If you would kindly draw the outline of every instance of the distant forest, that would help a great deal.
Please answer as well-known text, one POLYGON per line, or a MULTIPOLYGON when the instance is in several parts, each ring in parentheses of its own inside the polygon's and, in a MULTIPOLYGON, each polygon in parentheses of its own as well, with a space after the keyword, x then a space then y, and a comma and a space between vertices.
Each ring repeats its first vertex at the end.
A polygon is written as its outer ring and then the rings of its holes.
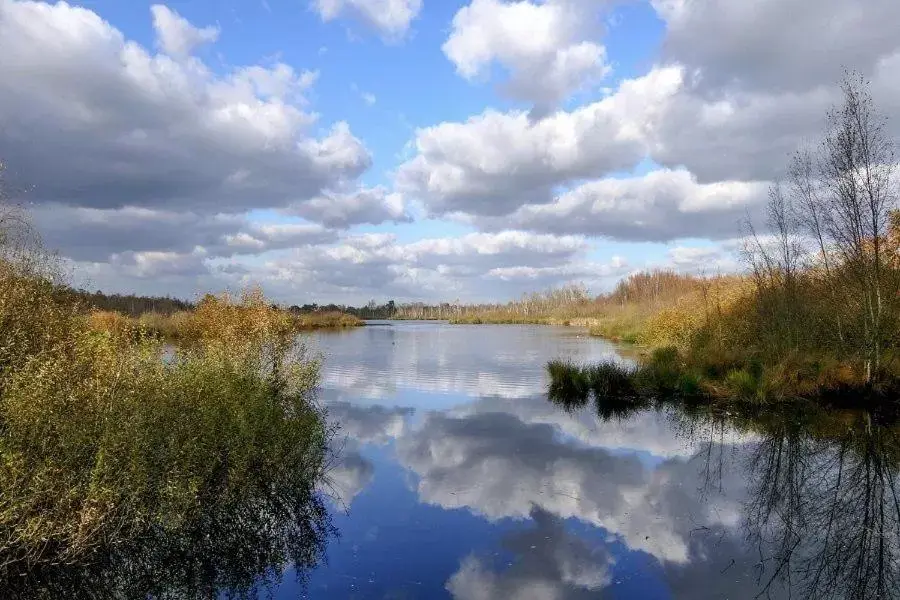
POLYGON ((291 313, 301 314, 315 312, 332 312, 337 311, 347 313, 362 319, 389 319, 396 316, 398 307, 393 299, 384 304, 380 305, 373 300, 366 305, 361 307, 357 307, 333 304, 322 305, 316 304, 293 305, 288 308, 291 313))
MULTIPOLYGON (((90 309, 115 311, 128 316, 137 317, 147 313, 170 315, 179 311, 192 310, 196 305, 192 302, 172 297, 113 294, 106 294, 99 290, 93 292, 65 287, 61 287, 58 291, 59 298, 78 303, 90 309)), ((301 305, 292 305, 284 308, 295 314, 303 314, 317 312, 341 312, 353 315, 363 319, 385 319, 394 317, 397 313, 397 305, 391 300, 381 305, 371 300, 366 306, 357 307, 334 304, 323 304, 309 303, 301 305)))
POLYGON ((100 291, 90 292, 85 290, 60 287, 57 293, 60 298, 77 303, 91 309, 114 311, 133 317, 137 317, 146 313, 155 313, 169 315, 181 311, 194 309, 194 304, 177 298, 165 297, 113 294, 106 294, 100 291))

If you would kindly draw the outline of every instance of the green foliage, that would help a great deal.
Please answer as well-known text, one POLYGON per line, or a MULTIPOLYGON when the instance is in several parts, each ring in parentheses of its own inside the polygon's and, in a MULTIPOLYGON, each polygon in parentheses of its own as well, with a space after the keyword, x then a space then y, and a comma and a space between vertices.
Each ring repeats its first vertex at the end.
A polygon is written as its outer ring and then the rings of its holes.
POLYGON ((597 398, 623 398, 632 397, 636 395, 633 383, 633 370, 616 362, 609 361, 600 363, 587 369, 588 378, 590 382, 591 389, 597 398))
POLYGON ((555 360, 549 362, 547 366, 551 381, 548 394, 552 400, 559 403, 567 408, 575 408, 584 406, 588 401, 591 390, 591 383, 589 372, 582 367, 570 362, 555 360))
POLYGON ((130 320, 99 329, 82 315, 79 307, 58 299, 57 282, 33 269, 5 261, 0 262, 0 540, 0 587, 45 567, 81 564, 111 547, 125 546, 150 533, 171 535, 201 518, 202 511, 225 499, 254 498, 282 515, 300 514, 315 501, 313 488, 323 469, 327 436, 322 417, 313 400, 319 364, 295 343, 289 320, 274 312, 260 295, 252 291, 239 300, 220 297, 203 302, 192 316, 190 343, 175 350, 166 348, 158 338, 131 328, 130 320))
POLYGON ((737 369, 728 372, 724 379, 724 383, 730 392, 736 399, 745 400, 753 400, 758 398, 761 390, 759 378, 746 369, 737 369))

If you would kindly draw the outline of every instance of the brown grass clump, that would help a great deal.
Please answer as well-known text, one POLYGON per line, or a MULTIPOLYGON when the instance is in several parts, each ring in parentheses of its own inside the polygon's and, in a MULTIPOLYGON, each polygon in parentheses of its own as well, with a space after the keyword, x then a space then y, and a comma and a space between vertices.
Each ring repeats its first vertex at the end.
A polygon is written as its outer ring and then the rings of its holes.
POLYGON ((301 330, 326 328, 331 329, 337 329, 355 327, 364 325, 364 322, 356 316, 337 311, 324 311, 320 312, 316 312, 300 314, 295 317, 295 326, 301 330))
POLYGON ((217 339, 225 343, 243 343, 250 339, 266 338, 271 336, 284 337, 306 330, 321 329, 336 329, 360 326, 365 322, 352 315, 337 311, 324 311, 296 315, 271 305, 259 288, 249 288, 236 295, 226 292, 217 295, 209 293, 199 301, 194 310, 176 312, 168 315, 159 313, 146 313, 134 318, 112 311, 95 310, 90 312, 88 320, 92 328, 98 331, 107 331, 115 335, 148 335, 184 345, 217 339))

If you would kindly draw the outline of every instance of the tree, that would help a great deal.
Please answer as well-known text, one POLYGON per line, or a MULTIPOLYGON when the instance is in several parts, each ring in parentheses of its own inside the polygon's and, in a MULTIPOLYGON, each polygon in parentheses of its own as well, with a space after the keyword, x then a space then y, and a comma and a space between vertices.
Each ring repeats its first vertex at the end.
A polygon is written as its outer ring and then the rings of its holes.
POLYGON ((842 102, 827 113, 825 135, 818 147, 799 151, 790 163, 786 188, 779 184, 772 188, 768 207, 769 225, 775 243, 763 246, 752 230, 750 261, 758 283, 764 273, 767 284, 777 279, 789 291, 804 252, 796 238, 797 232, 814 241, 821 271, 831 282, 827 294, 833 295, 834 327, 842 352, 845 345, 862 359, 868 382, 881 375, 884 350, 891 341, 898 289, 896 258, 891 245, 891 219, 898 205, 894 144, 887 132, 884 118, 876 110, 867 81, 858 74, 847 72, 840 84, 842 102))

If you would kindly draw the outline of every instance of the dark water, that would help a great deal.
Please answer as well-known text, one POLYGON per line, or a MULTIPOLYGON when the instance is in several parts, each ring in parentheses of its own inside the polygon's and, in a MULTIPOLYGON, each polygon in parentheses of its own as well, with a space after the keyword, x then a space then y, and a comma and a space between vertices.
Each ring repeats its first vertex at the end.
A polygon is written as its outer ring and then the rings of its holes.
POLYGON ((313 571, 305 590, 286 580, 276 598, 611 598, 900 597, 899 500, 895 488, 900 449, 896 428, 867 415, 788 408, 762 413, 744 410, 711 412, 708 408, 668 406, 602 419, 592 406, 568 412, 547 401, 544 364, 555 356, 587 361, 616 357, 614 346, 571 329, 518 326, 455 326, 433 323, 396 323, 318 337, 318 346, 326 356, 323 397, 332 419, 340 423, 341 460, 331 472, 334 522, 341 535, 327 546, 328 563, 313 571))

